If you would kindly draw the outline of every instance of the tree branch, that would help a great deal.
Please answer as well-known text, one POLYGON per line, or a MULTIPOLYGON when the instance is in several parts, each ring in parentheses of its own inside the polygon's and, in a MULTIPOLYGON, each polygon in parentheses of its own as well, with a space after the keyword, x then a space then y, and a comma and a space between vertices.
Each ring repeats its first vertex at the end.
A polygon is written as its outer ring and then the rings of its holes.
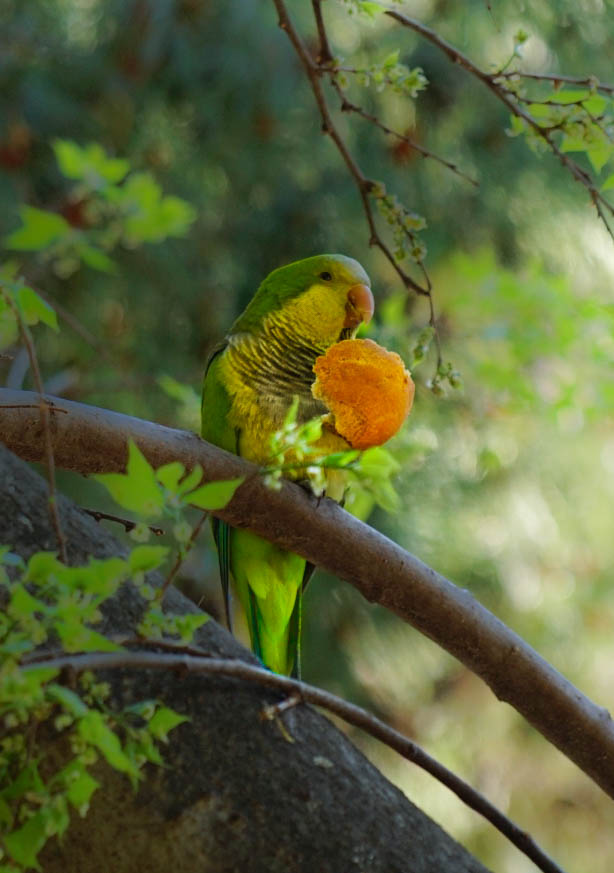
MULTIPOLYGON (((214 513, 234 526, 250 528, 259 535, 301 555, 355 586, 367 600, 385 606, 451 653, 486 682, 498 698, 510 704, 609 794, 614 798, 614 725, 608 711, 595 705, 519 637, 480 604, 474 598, 373 529, 353 518, 330 499, 317 501, 291 482, 283 482, 280 492, 267 489, 256 466, 207 443, 194 434, 63 399, 47 397, 54 454, 57 466, 83 473, 124 471, 127 458, 127 439, 132 438, 155 468, 176 459, 189 469, 200 463, 207 481, 247 476, 227 508, 214 513), (54 414, 54 403, 63 408, 65 415, 54 414)), ((39 416, 33 408, 36 394, 2 389, 0 397, 0 427, 0 437, 7 447, 26 460, 39 461, 46 457, 39 416)))
POLYGON ((511 113, 522 120, 542 139, 547 143, 548 147, 575 179, 586 188, 598 214, 608 233, 614 242, 614 232, 610 226, 605 213, 607 212, 614 217, 614 208, 599 190, 590 177, 577 163, 561 150, 552 137, 552 130, 540 126, 533 117, 515 102, 515 95, 496 80, 503 78, 500 73, 489 74, 478 67, 463 53, 444 39, 436 32, 419 21, 395 10, 386 10, 385 14, 394 19, 403 26, 408 28, 421 35, 438 48, 454 63, 460 66, 483 83, 508 109, 511 113))
MULTIPOLYGON (((244 873, 360 873, 422 873, 427 870, 453 870, 457 873, 488 873, 480 863, 411 803, 326 719, 311 706, 294 706, 279 717, 280 692, 252 683, 214 675, 137 668, 101 671, 98 675, 111 689, 107 704, 111 711, 145 700, 157 700, 187 717, 164 750, 164 767, 144 766, 139 793, 131 790, 126 778, 106 765, 101 754, 91 773, 99 783, 85 819, 75 814, 62 840, 49 839, 39 860, 46 873, 131 873, 143 870, 153 873, 235 870, 244 873)), ((8 542, 25 561, 42 548, 54 548, 54 536, 45 507, 46 487, 40 476, 0 445, 0 542, 8 542)), ((69 565, 80 566, 92 558, 126 557, 125 548, 60 493, 57 504, 68 538, 69 565)), ((109 639, 139 647, 146 644, 136 636, 145 605, 135 586, 126 583, 102 607, 102 621, 95 627, 109 639)), ((196 630, 193 646, 200 655, 255 664, 255 657, 212 620, 196 630)), ((62 732, 55 731, 52 722, 38 737, 46 777, 71 754, 62 732)), ((164 612, 175 615, 198 614, 196 606, 171 587, 164 598, 164 612)), ((158 590, 164 581, 154 572, 147 580, 158 590)))
POLYGON ((44 392, 42 378, 34 344, 30 331, 22 316, 20 311, 10 294, 2 292, 4 299, 16 318, 21 338, 27 353, 37 393, 39 417, 44 437, 45 455, 44 459, 46 466, 48 485, 48 511, 55 533, 58 545, 60 559, 66 564, 66 541, 57 508, 55 468, 55 463, 50 428, 50 413, 43 396, 44 392))
MULTIPOLYGON (((405 287, 423 296, 431 297, 430 289, 421 285, 402 269, 391 251, 378 234, 369 195, 374 186, 374 182, 366 177, 352 156, 333 121, 322 87, 320 76, 322 71, 312 58, 307 48, 292 23, 283 0, 273 0, 279 16, 279 25, 287 34, 298 56, 310 83, 322 121, 322 131, 329 135, 344 161, 358 189, 370 232, 369 244, 377 246, 382 252, 398 274, 405 287)), ((317 3, 314 8, 320 13, 318 28, 323 27, 320 7, 317 3)))
MULTIPOLYGON (((333 713, 391 748, 407 760, 423 769, 448 788, 468 806, 481 815, 545 873, 563 873, 562 868, 541 849, 530 836, 502 813, 482 795, 405 736, 367 711, 331 693, 308 684, 237 660, 209 658, 200 653, 188 654, 125 651, 125 652, 48 655, 36 658, 32 665, 36 669, 42 665, 62 671, 67 669, 76 674, 91 670, 123 669, 174 670, 182 674, 207 674, 240 679, 288 694, 287 699, 269 707, 273 718, 301 702, 313 704, 333 713)), ((26 661, 23 669, 29 669, 26 661)))

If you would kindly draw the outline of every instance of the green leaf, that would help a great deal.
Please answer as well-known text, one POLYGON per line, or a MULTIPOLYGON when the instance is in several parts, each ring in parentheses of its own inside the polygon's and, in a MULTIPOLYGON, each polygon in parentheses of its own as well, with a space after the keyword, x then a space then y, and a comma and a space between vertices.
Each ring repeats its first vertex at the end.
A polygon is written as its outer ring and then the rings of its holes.
POLYGON ((45 793, 45 785, 40 775, 36 761, 32 761, 25 766, 11 782, 10 780, 2 791, 2 795, 6 800, 11 801, 21 798, 26 793, 31 792, 41 794, 45 793))
POLYGON ((89 710, 86 704, 82 701, 81 697, 70 689, 55 683, 47 685, 47 693, 50 699, 55 702, 61 704, 64 709, 76 718, 80 718, 86 715, 89 710))
POLYGON ((231 500, 236 490, 243 483, 245 476, 233 479, 206 483, 185 496, 185 501, 204 510, 216 510, 224 508, 231 500))
POLYGON ((362 454, 359 465, 360 470, 363 475, 373 478, 381 478, 389 476, 396 473, 400 470, 400 465, 392 455, 386 449, 377 446, 366 450, 362 454))
POLYGON ((19 328, 16 315, 0 293, 0 351, 7 348, 16 343, 19 335, 19 328))
POLYGON ((168 490, 173 493, 176 493, 179 481, 185 475, 185 468, 183 464, 177 461, 166 464, 156 470, 156 479, 168 490))
POLYGON ((392 67, 397 64, 399 59, 400 49, 396 49, 396 50, 392 52, 382 61, 381 65, 383 68, 392 67))
POLYGON ((161 706, 155 713, 148 724, 148 730, 155 738, 163 742, 167 742, 167 734, 175 727, 189 720, 188 717, 179 714, 167 707, 161 706))
POLYGON ((111 274, 116 272, 117 268, 115 263, 107 254, 97 247, 84 243, 79 243, 76 247, 76 252, 80 257, 84 263, 100 272, 111 274))
POLYGON ((589 98, 582 101, 582 107, 594 117, 600 117, 608 105, 609 101, 607 98, 600 94, 592 94, 589 98))
POLYGON ((601 187, 601 191, 605 191, 614 188, 614 173, 607 178, 601 187))
POLYGON ((101 784, 84 769, 82 769, 78 776, 70 781, 66 794, 68 800, 76 809, 81 817, 85 816, 88 810, 91 797, 94 792, 101 784))
POLYGON ((111 729, 100 712, 91 709, 85 717, 80 720, 78 727, 78 731, 83 740, 97 748, 112 767, 120 772, 124 772, 134 777, 138 774, 135 764, 125 755, 118 737, 111 729))
POLYGON ((7 236, 4 241, 8 248, 26 251, 41 250, 46 248, 71 231, 70 224, 60 215, 33 207, 24 205, 19 210, 23 226, 7 236))
POLYGON ((54 329, 58 331, 57 315, 55 310, 38 294, 31 288, 27 286, 21 286, 16 295, 16 299, 21 313, 24 320, 28 325, 34 325, 41 321, 54 329))
POLYGON ((122 208, 125 214, 124 222, 125 234, 128 244, 137 244, 141 242, 158 242, 169 236, 183 236, 196 217, 196 210, 187 202, 172 196, 163 197, 160 187, 149 173, 136 173, 130 177, 122 189, 113 196, 113 200, 122 208))
POLYGON ((564 90, 563 89, 554 91, 545 99, 549 102, 552 102, 566 104, 578 103, 586 100, 591 97, 591 92, 586 89, 572 89, 564 90))
POLYGON ((118 504, 127 509, 144 516, 158 517, 162 512, 164 504, 164 497, 152 468, 134 442, 129 440, 129 454, 126 474, 98 474, 92 477, 106 487, 118 504))
POLYGON ((45 613, 49 610, 48 606, 42 601, 32 596, 21 583, 16 583, 12 588, 8 610, 11 615, 16 618, 25 617, 29 618, 34 616, 36 612, 45 613))
POLYGON ((30 666, 22 668, 21 672, 25 685, 25 689, 31 693, 33 691, 48 682, 52 679, 56 678, 59 672, 57 668, 42 666, 30 666))
POLYGON ((601 142, 587 149, 587 156, 595 172, 600 172, 604 166, 614 154, 614 146, 607 142, 601 142))
POLYGON ((384 8, 377 3, 370 0, 359 0, 358 6, 360 11, 369 17, 374 18, 378 14, 383 12, 384 8))
POLYGON ((39 584, 47 581, 50 575, 59 569, 63 566, 57 559, 57 552, 40 551, 33 554, 28 561, 26 576, 24 581, 31 581, 39 584))
POLYGON ((354 462, 360 455, 360 451, 353 449, 345 451, 333 453, 328 455, 322 459, 322 464, 327 467, 335 467, 333 468, 345 467, 354 462))
POLYGON ((169 548, 164 546, 148 545, 142 545, 134 548, 130 554, 129 559, 130 568, 133 573, 140 572, 148 572, 153 570, 160 566, 164 561, 168 554, 169 548))
POLYGON ((59 637, 66 652, 78 652, 93 651, 108 652, 121 651, 122 647, 98 632, 74 620, 71 621, 56 621, 54 627, 59 637))
POLYGON ((108 183, 117 184, 126 176, 130 168, 128 160, 109 157, 98 143, 92 143, 82 148, 73 141, 61 140, 55 140, 53 147, 61 172, 68 178, 83 181, 95 190, 106 187, 108 183))
POLYGON ((26 821, 22 827, 3 837, 4 845, 10 856, 18 863, 27 868, 41 869, 37 859, 37 855, 44 845, 47 838, 45 817, 42 812, 38 812, 26 821))
POLYGON ((2 832, 5 832, 11 828, 14 820, 14 813, 9 803, 2 797, 0 797, 0 828, 2 832))
POLYGON ((178 632, 182 642, 187 643, 191 642, 195 631, 209 620, 209 615, 205 613, 194 613, 190 614, 180 615, 173 617, 174 621, 174 629, 170 632, 178 632))
POLYGON ((202 478, 203 473, 202 468, 198 463, 183 480, 179 484, 177 488, 177 495, 182 496, 199 484, 202 478))

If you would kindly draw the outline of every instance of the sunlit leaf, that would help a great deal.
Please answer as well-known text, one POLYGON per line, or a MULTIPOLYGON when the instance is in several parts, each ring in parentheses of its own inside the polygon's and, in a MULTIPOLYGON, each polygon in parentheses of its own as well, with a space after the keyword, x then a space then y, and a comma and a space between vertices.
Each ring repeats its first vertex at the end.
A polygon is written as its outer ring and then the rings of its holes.
POLYGON ((11 249, 22 250, 42 250, 56 242, 71 231, 70 224, 60 215, 23 204, 19 211, 22 222, 22 226, 6 237, 4 241, 6 246, 11 249))
POLYGON ((235 479, 206 483, 185 496, 186 501, 204 510, 216 510, 224 508, 230 501, 238 487, 243 483, 245 477, 240 477, 235 479))
POLYGON ((164 503, 163 493, 156 479, 155 473, 135 443, 130 439, 129 444, 129 454, 126 474, 98 474, 93 477, 107 488, 117 503, 129 510, 147 517, 157 517, 161 514, 164 503))
POLYGON ((16 298, 20 311, 25 322, 29 325, 34 325, 41 321, 57 331, 58 329, 57 315, 55 310, 38 294, 32 288, 25 286, 21 286, 16 294, 16 298))
POLYGON ((156 710, 154 715, 148 723, 148 730, 155 738, 163 742, 167 742, 167 736, 170 731, 177 726, 189 720, 186 716, 181 715, 168 707, 162 706, 156 710))
POLYGON ((112 767, 121 772, 136 776, 138 771, 134 763, 125 755, 119 739, 106 722, 102 713, 91 709, 79 722, 78 731, 83 740, 97 748, 112 767))
POLYGON ((169 548, 165 546, 147 545, 142 545, 134 548, 130 554, 129 559, 130 569, 134 572, 149 572, 159 567, 165 560, 169 552, 169 548))
POLYGON ((18 829, 3 836, 4 846, 12 859, 27 868, 41 869, 37 859, 38 854, 46 842, 47 836, 45 817, 41 811, 31 817, 18 829))

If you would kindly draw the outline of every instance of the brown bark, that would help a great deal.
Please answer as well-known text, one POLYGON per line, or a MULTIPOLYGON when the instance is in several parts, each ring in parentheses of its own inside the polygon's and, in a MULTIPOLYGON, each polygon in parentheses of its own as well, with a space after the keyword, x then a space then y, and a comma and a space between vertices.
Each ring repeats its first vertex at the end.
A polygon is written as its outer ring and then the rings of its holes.
MULTIPOLYGON (((413 873, 487 873, 486 869, 405 798, 325 718, 303 704, 283 714, 291 743, 274 722, 261 719, 263 707, 280 699, 274 692, 238 680, 143 670, 117 670, 104 676, 112 683, 114 702, 119 705, 156 697, 191 719, 175 730, 165 751, 166 767, 146 767, 145 780, 136 794, 123 777, 100 764, 95 775, 103 785, 95 794, 86 819, 75 817, 61 843, 51 840, 39 858, 46 873, 197 873, 413 873)), ((40 477, 0 446, 0 543, 8 543, 25 558, 38 549, 56 546, 46 509, 46 485, 40 477)), ((59 509, 71 564, 84 562, 90 554, 102 558, 122 553, 122 547, 92 519, 60 496, 59 509)), ((134 588, 124 586, 105 611, 103 632, 116 635, 132 632, 144 606, 134 588)), ((255 660, 225 631, 210 620, 198 634, 197 644, 211 656, 255 660)), ((174 590, 167 592, 166 608, 175 612, 196 611, 196 607, 174 590)))
MULTIPOLYGON (((352 517, 330 500, 316 501, 292 483, 285 483, 279 492, 267 489, 254 466, 201 440, 196 435, 104 410, 56 398, 49 398, 60 410, 50 414, 56 466, 85 473, 124 469, 127 438, 134 439, 154 467, 177 458, 189 468, 200 462, 208 480, 248 476, 227 508, 216 514, 238 527, 247 527, 297 553, 354 585, 367 599, 387 607, 449 651, 486 682, 498 698, 511 704, 539 731, 614 798, 614 726, 608 711, 595 705, 518 636, 468 594, 373 529, 352 517)), ((0 439, 23 459, 44 460, 37 394, 0 390, 0 439)))

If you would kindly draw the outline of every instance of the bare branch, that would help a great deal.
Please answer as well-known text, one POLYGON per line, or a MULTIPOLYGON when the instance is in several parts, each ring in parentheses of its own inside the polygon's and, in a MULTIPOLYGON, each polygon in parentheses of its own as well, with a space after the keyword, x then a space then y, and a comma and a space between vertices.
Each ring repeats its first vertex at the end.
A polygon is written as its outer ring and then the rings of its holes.
MULTIPOLYGON (((258 535, 300 555, 356 587, 368 601, 382 604, 451 653, 487 683, 498 698, 508 703, 614 798, 614 725, 607 710, 594 704, 528 645, 471 596, 376 531, 348 514, 331 500, 311 498, 297 485, 284 480, 280 491, 268 490, 255 466, 200 439, 197 435, 83 404, 62 400, 67 415, 53 416, 50 429, 57 466, 84 473, 125 471, 128 438, 134 440, 154 468, 178 459, 188 470, 200 463, 207 481, 247 477, 229 505, 215 514, 233 526, 250 528, 258 535)), ((42 461, 46 455, 40 417, 29 407, 38 397, 34 393, 0 389, 0 401, 19 408, 0 407, 0 437, 7 447, 28 461, 42 461)), ((49 404, 58 398, 45 397, 49 404)))
POLYGON ((88 670, 131 669, 178 670, 183 674, 199 674, 220 675, 248 681, 282 692, 289 696, 264 716, 275 718, 301 701, 324 708, 388 746, 405 758, 423 769, 448 788, 468 806, 483 816, 529 858, 545 873, 563 873, 562 869, 538 846, 529 834, 520 828, 478 792, 409 739, 367 711, 331 693, 297 680, 237 660, 217 659, 189 654, 138 652, 126 652, 49 655, 35 660, 35 670, 41 665, 60 670, 70 670, 74 675, 88 670))
POLYGON ((33 341, 28 327, 25 323, 18 308, 10 294, 2 291, 3 296, 16 318, 22 340, 27 351, 29 361, 38 395, 38 409, 44 437, 46 467, 48 483, 48 509, 51 522, 57 538, 60 559, 65 563, 67 559, 66 548, 66 540, 57 508, 56 495, 55 464, 50 427, 50 418, 49 407, 43 396, 44 390, 39 366, 33 341))
POLYGON ((525 72, 514 70, 515 71, 501 72, 497 74, 497 78, 504 78, 509 79, 520 78, 546 82, 550 82, 556 87, 559 83, 572 84, 580 87, 584 87, 605 93, 614 95, 614 86, 601 83, 593 76, 583 77, 577 77, 566 75, 525 72))
POLYGON ((395 10, 386 10, 386 14, 404 26, 418 33, 440 49, 454 63, 460 66, 484 83, 489 90, 505 105, 512 114, 521 119, 541 138, 547 143, 548 147, 575 179, 586 188, 596 208, 597 214, 614 242, 614 233, 607 219, 607 213, 614 217, 614 208, 601 193, 588 174, 578 164, 559 148, 552 135, 552 130, 542 127, 517 103, 514 93, 500 84, 497 79, 505 78, 505 74, 489 74, 479 68, 463 53, 445 40, 433 30, 420 22, 395 10))
POLYGON ((321 6, 322 0, 312 0, 312 5, 317 28, 320 45, 317 61, 321 65, 329 63, 333 58, 330 48, 326 31, 323 19, 321 6))
POLYGON ((279 25, 287 34, 304 68, 310 83, 322 121, 322 131, 328 134, 340 153, 358 189, 370 232, 369 244, 379 248, 398 274, 405 287, 422 296, 430 296, 430 291, 418 283, 405 271, 400 266, 392 253, 378 234, 369 195, 374 186, 374 182, 366 177, 352 156, 334 123, 322 89, 320 78, 321 72, 292 23, 283 0, 273 0, 279 16, 279 25))
MULTIPOLYGON (((81 507, 81 510, 92 517, 98 522, 102 520, 109 520, 123 525, 126 532, 129 532, 133 530, 137 527, 137 522, 111 514, 96 510, 92 510, 81 507)), ((163 535, 164 531, 162 528, 154 526, 148 526, 148 528, 154 535, 159 536, 163 535)))
POLYGON ((167 589, 172 583, 184 560, 196 541, 205 522, 209 515, 209 511, 205 511, 201 515, 199 519, 193 528, 190 537, 183 550, 178 551, 177 557, 164 582, 159 594, 160 598, 162 598, 167 589))
POLYGON ((347 100, 337 82, 333 78, 332 82, 341 99, 341 111, 356 114, 374 125, 387 134, 406 144, 425 158, 431 159, 441 164, 475 187, 479 187, 479 182, 460 170, 457 165, 431 151, 408 136, 392 129, 383 123, 374 115, 368 112, 361 107, 347 100))

